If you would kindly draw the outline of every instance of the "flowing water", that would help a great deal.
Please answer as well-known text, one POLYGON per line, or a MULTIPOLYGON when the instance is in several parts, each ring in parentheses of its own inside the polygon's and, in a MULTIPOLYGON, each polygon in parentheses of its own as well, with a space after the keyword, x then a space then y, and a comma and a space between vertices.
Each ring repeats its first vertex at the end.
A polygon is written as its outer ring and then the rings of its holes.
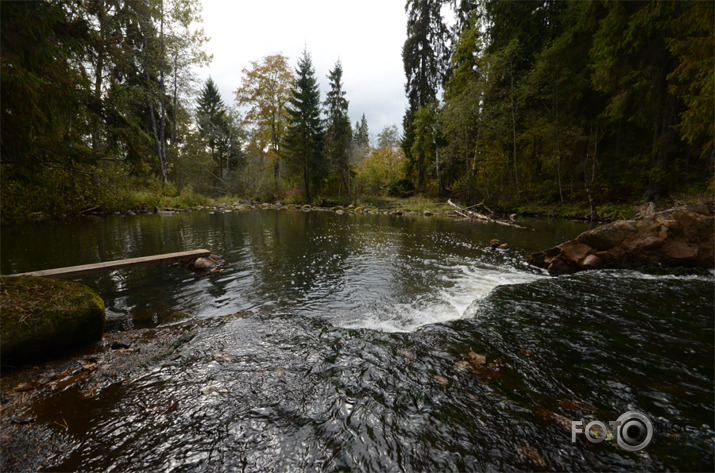
POLYGON ((44 399, 47 427, 63 440, 65 452, 51 461, 54 471, 374 471, 693 470, 712 471, 714 464, 714 274, 656 275, 632 271, 601 271, 554 279, 522 263, 527 254, 566 241, 587 228, 581 223, 524 219, 527 230, 443 219, 257 210, 222 214, 199 212, 170 216, 110 217, 80 224, 2 228, 2 274, 201 248, 209 249, 226 260, 222 272, 198 276, 176 265, 145 267, 82 278, 106 300, 109 331, 161 325, 177 310, 201 322, 191 334, 193 338, 170 357, 137 376, 108 386, 89 398, 70 388, 44 399), (626 411, 643 412, 654 424, 655 436, 646 449, 633 453, 620 448, 616 441, 588 442, 581 433, 572 441, 571 420, 613 422, 626 411), (511 251, 492 250, 488 244, 494 237, 511 244, 511 251), (53 416, 67 420, 67 428, 53 427, 53 416), (487 364, 476 361, 474 353, 485 356, 487 364))

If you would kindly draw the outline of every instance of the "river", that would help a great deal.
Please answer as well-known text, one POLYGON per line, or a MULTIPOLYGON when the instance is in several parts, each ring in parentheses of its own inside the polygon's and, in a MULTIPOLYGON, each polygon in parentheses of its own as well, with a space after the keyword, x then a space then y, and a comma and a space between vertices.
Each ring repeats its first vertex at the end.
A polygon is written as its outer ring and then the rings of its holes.
POLYGON ((399 217, 290 211, 254 210, 228 213, 199 212, 126 217, 114 216, 73 224, 8 226, 2 229, 1 266, 3 274, 194 249, 207 248, 226 260, 221 272, 197 275, 177 265, 152 266, 81 278, 105 299, 109 332, 163 325, 178 310, 199 322, 192 340, 163 362, 87 397, 69 388, 44 400, 70 427, 46 423, 62 444, 64 451, 48 461, 49 471, 393 471, 714 470, 714 274, 677 275, 608 270, 555 278, 524 264, 526 254, 561 243, 588 228, 583 223, 523 218, 524 229, 430 217, 399 217), (624 450, 611 436, 601 443, 572 432, 571 420, 611 422, 629 410, 645 414, 653 426, 653 441, 637 453, 624 450), (490 249, 489 241, 496 238, 511 245, 508 251, 490 249), (151 406, 172 406, 158 414, 151 406))

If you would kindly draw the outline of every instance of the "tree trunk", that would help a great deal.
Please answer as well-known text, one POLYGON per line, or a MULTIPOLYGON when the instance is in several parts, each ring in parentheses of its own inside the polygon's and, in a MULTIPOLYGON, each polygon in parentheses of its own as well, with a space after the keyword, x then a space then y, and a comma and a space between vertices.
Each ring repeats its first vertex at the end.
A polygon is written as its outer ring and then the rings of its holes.
POLYGON ((557 92, 557 88, 554 84, 553 91, 553 107, 552 105, 554 121, 555 138, 557 154, 557 178, 560 200, 561 203, 564 203, 563 192, 562 188, 561 165, 560 167, 561 159, 560 140, 558 120, 558 111, 557 92))
POLYGON ((161 148, 158 131, 153 101, 152 100, 150 92, 148 95, 148 105, 150 109, 150 115, 153 132, 156 145, 157 149, 157 155, 160 156, 161 154, 161 148))
POLYGON ((279 191, 279 183, 280 163, 280 159, 277 150, 275 150, 274 177, 274 183, 276 195, 279 191))
POLYGON ((348 199, 350 199, 352 194, 351 191, 351 175, 349 163, 346 168, 347 176, 347 191, 348 199))
MULTIPOLYGON (((487 199, 490 200, 490 195, 488 182, 487 171, 487 164, 486 157, 487 153, 483 153, 484 157, 482 161, 483 173, 483 178, 487 199)), ((478 157, 478 146, 480 135, 481 130, 479 130, 477 136, 477 143, 475 146, 475 161, 478 157)))
POLYGON ((418 178, 417 187, 418 191, 421 191, 423 187, 424 181, 424 172, 423 163, 424 159, 421 153, 418 154, 417 165, 418 178))
POLYGON ((160 130, 159 134, 160 146, 160 153, 159 157, 160 165, 160 169, 162 180, 165 184, 168 183, 166 168, 166 154, 165 143, 166 121, 165 90, 164 61, 165 50, 164 27, 164 15, 163 0, 161 1, 160 35, 160 51, 161 51, 159 60, 160 74, 160 130))
POLYGON ((144 39, 144 47, 146 55, 145 61, 146 59, 145 73, 147 81, 147 103, 150 111, 150 115, 152 127, 155 143, 157 147, 157 156, 161 157, 161 149, 155 114, 151 88, 151 78, 149 72, 148 66, 149 62, 148 43, 146 36, 144 39))
POLYGON ((174 59, 174 67, 173 90, 173 116, 170 141, 172 150, 175 150, 176 142, 176 133, 177 111, 177 105, 178 85, 177 81, 178 69, 178 58, 176 53, 174 59))
POLYGON ((280 116, 281 110, 279 109, 277 114, 273 115, 271 126, 271 143, 274 154, 275 163, 274 164, 274 181, 275 193, 278 195, 279 191, 280 158, 279 153, 278 132, 276 125, 276 121, 278 116, 280 116))
POLYGON ((307 162, 304 166, 304 182, 306 197, 307 202, 310 203, 311 199, 310 192, 310 186, 309 182, 310 182, 309 176, 308 165, 307 162))
POLYGON ((435 145, 436 168, 438 187, 439 196, 442 197, 446 194, 444 186, 440 169, 439 154, 439 149, 435 145))
POLYGON ((584 182, 590 209, 590 220, 594 221, 598 220, 598 216, 594 198, 593 195, 593 185, 595 181, 595 176, 597 160, 598 129, 596 129, 594 133, 594 144, 593 153, 591 157, 591 175, 589 180, 584 169, 584 182))
POLYGON ((518 179, 517 158, 516 124, 515 123, 516 109, 515 111, 516 106, 514 96, 515 94, 514 85, 513 64, 510 68, 511 92, 510 96, 511 102, 511 117, 512 121, 513 143, 513 157, 514 177, 517 196, 519 196, 520 192, 518 179))
MULTIPOLYGON (((94 93, 95 105, 98 106, 101 102, 102 83, 103 79, 104 59, 105 48, 104 29, 106 25, 106 14, 103 0, 98 0, 97 5, 97 17, 99 24, 99 43, 96 49, 97 58, 95 70, 95 88, 94 93)), ((97 125, 92 132, 92 150, 94 154, 99 153, 100 127, 97 125)))

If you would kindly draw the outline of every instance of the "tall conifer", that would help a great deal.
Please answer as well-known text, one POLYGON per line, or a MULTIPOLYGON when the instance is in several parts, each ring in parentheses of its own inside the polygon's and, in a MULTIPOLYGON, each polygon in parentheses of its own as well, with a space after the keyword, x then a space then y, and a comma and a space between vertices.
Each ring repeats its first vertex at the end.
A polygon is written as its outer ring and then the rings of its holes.
POLYGON ((310 54, 305 49, 303 56, 299 59, 295 83, 291 90, 291 97, 288 104, 289 121, 285 145, 286 157, 294 172, 302 177, 306 199, 311 201, 311 187, 317 193, 320 181, 325 173, 325 167, 322 158, 322 138, 323 134, 320 113, 320 94, 310 54))
POLYGON ((343 89, 342 78, 343 70, 339 60, 328 76, 331 85, 324 103, 326 119, 325 123, 326 127, 325 134, 324 155, 331 166, 339 175, 346 189, 350 193, 350 179, 349 154, 352 135, 352 129, 348 114, 348 102, 345 97, 346 93, 343 89))

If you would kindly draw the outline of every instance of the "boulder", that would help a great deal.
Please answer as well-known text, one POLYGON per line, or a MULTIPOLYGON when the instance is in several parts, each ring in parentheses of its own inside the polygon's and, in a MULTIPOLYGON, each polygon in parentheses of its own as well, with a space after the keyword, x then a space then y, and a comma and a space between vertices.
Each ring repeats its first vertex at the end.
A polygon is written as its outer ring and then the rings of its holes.
POLYGON ((607 268, 634 268, 654 265, 671 267, 708 268, 715 268, 715 201, 705 204, 683 206, 656 213, 650 212, 638 219, 616 221, 582 233, 574 240, 569 241, 550 249, 529 255, 527 259, 528 263, 548 270, 551 275, 567 274, 586 269, 607 268))
POLYGON ((105 324, 105 308, 102 299, 90 288, 79 283, 38 277, 5 277, 0 282, 0 288, 3 294, 0 304, 2 315, 0 319, 0 353, 4 364, 16 364, 35 357, 53 355, 65 349, 77 347, 101 339, 105 324))
POLYGON ((218 255, 212 254, 207 257, 202 257, 186 260, 181 261, 180 264, 185 267, 193 271, 208 271, 216 268, 220 264, 224 262, 218 255))

